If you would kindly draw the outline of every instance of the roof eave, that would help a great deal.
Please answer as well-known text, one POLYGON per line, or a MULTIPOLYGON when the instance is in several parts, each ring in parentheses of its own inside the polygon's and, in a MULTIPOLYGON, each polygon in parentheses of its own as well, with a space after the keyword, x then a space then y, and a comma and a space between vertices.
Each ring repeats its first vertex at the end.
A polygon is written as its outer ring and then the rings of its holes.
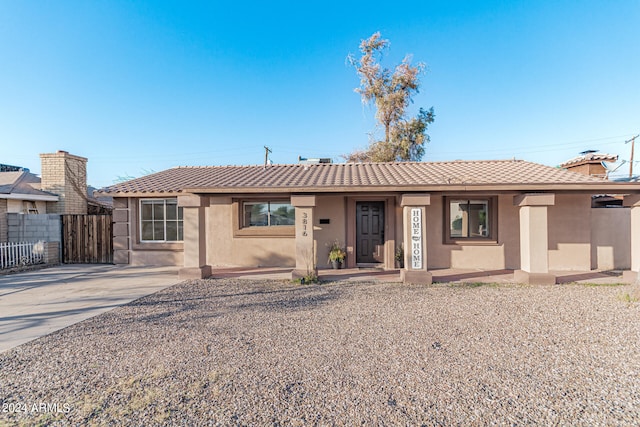
POLYGON ((18 200, 37 201, 50 201, 54 202, 59 201, 59 197, 54 195, 38 194, 9 193, 11 194, 0 194, 0 199, 18 200))
POLYGON ((260 193, 309 192, 320 193, 365 192, 413 192, 417 191, 426 192, 480 192, 503 191, 529 192, 534 191, 538 192, 565 191, 590 193, 595 191, 602 192, 640 193, 640 185, 633 183, 590 182, 586 183, 546 183, 524 184, 449 184, 427 185, 397 186, 378 186, 374 185, 358 186, 334 186, 328 187, 306 186, 256 187, 201 187, 185 188, 184 193, 213 194, 260 193))
POLYGON ((122 197, 126 198, 133 197, 137 198, 140 197, 175 197, 179 195, 184 194, 184 190, 178 190, 164 191, 160 190, 152 191, 109 191, 95 190, 93 195, 98 195, 106 197, 122 197))
POLYGON ((591 193, 595 192, 604 193, 618 193, 623 194, 640 193, 640 184, 631 182, 617 182, 604 181, 600 182, 568 183, 530 183, 518 184, 510 183, 488 184, 440 184, 395 186, 385 185, 364 185, 354 186, 350 185, 328 186, 281 186, 259 187, 255 186, 213 187, 189 187, 182 190, 158 191, 96 191, 95 194, 114 197, 138 198, 145 197, 176 197, 187 193, 200 194, 218 194, 259 193, 263 194, 286 193, 344 193, 363 192, 367 193, 392 192, 494 192, 502 191, 521 192, 540 192, 565 191, 591 193))

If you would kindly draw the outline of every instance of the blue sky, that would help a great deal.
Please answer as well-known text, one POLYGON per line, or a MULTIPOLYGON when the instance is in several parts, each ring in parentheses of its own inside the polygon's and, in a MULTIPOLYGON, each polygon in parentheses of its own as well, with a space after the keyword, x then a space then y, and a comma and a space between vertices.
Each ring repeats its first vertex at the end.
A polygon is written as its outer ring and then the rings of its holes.
POLYGON ((520 158, 554 166, 588 148, 614 153, 628 161, 631 147, 623 142, 640 131, 640 1, 449 1, 361 2, 77 1, 32 1, 2 0, 0 6, 0 163, 22 165, 39 174, 39 153, 65 150, 88 158, 89 184, 99 187, 111 185, 118 176, 133 176, 181 165, 262 164, 265 144, 271 148, 273 163, 296 163, 299 154, 304 157, 331 157, 340 162, 340 155, 367 146, 369 132, 375 131, 374 108, 363 105, 354 90, 360 80, 344 59, 351 53, 357 54, 359 41, 377 31, 392 42, 384 63, 393 67, 408 53, 428 67, 411 109, 434 107, 436 115, 423 161, 520 158))

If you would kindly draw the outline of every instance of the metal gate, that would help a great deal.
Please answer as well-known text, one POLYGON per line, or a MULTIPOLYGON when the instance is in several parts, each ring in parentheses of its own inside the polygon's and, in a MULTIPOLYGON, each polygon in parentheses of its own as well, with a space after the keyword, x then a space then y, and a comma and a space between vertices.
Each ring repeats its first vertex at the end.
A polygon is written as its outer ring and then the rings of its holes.
POLYGON ((62 225, 62 259, 63 263, 83 263, 87 264, 98 263, 113 263, 113 248, 112 215, 80 215, 61 215, 62 225))

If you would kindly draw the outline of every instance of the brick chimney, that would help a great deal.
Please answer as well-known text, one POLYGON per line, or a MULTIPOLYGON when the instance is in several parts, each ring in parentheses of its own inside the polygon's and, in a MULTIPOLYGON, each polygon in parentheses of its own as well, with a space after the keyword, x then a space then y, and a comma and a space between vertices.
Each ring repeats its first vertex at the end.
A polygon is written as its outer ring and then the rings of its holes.
POLYGON ((83 157, 73 155, 59 149, 58 153, 40 154, 41 162, 41 189, 55 194, 59 196, 59 202, 48 205, 47 211, 52 213, 67 214, 87 214, 87 182, 86 166, 88 159, 83 157))

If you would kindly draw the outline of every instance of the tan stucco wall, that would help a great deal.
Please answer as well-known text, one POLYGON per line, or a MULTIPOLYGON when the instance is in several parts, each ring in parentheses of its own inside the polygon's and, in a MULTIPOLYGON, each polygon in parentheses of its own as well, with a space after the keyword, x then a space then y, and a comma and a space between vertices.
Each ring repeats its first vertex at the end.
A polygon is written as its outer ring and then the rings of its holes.
MULTIPOLYGON (((624 237, 630 233, 618 227, 622 220, 597 217, 592 219, 589 195, 560 195, 555 196, 555 204, 548 207, 548 264, 550 270, 589 270, 592 265, 602 268, 611 263, 617 268, 627 268, 628 258, 624 251, 624 237), (602 231, 594 234, 595 250, 591 248, 592 231, 597 223, 602 231), (611 256, 610 242, 623 242, 615 247, 611 256)), ((444 224, 443 195, 433 194, 425 214, 427 237, 427 264, 429 269, 446 268, 474 268, 490 270, 520 269, 520 208, 514 205, 514 193, 497 196, 498 220, 497 243, 445 244, 443 240, 444 224)), ((295 236, 248 236, 238 232, 238 206, 230 196, 210 198, 210 205, 205 208, 206 264, 213 266, 263 266, 296 267, 295 236)), ((123 254, 128 253, 131 265, 183 265, 184 257, 181 244, 166 245, 166 249, 157 244, 140 244, 137 237, 138 199, 124 199, 125 203, 118 202, 116 208, 120 213, 114 213, 116 245, 123 254), (120 235, 119 229, 131 237, 127 239, 120 235)), ((317 195, 313 218, 314 235, 318 268, 327 268, 328 245, 337 240, 346 245, 349 220, 347 214, 350 198, 342 195, 317 195), (320 224, 320 219, 329 219, 331 224, 320 224)), ((402 238, 402 228, 399 204, 390 203, 388 211, 396 213, 396 221, 389 224, 394 231, 399 243, 402 238)), ((390 248, 390 265, 393 265, 393 254, 390 248)))
POLYGON ((285 237, 234 237, 234 220, 235 216, 233 210, 236 209, 230 198, 226 197, 211 197, 209 207, 205 209, 207 240, 207 264, 213 266, 242 266, 253 267, 264 266, 295 267, 295 236, 285 237))
POLYGON ((591 267, 591 196, 587 194, 568 195, 556 194, 554 206, 548 206, 548 220, 549 270, 573 270, 588 271, 591 267))
POLYGON ((344 246, 346 245, 346 208, 344 196, 317 196, 314 219, 314 236, 316 241, 317 255, 318 269, 330 268, 327 262, 328 258, 329 248, 333 242, 337 241, 344 246), (328 219, 331 224, 319 224, 320 219, 328 219))
POLYGON ((183 242, 169 243, 139 243, 138 220, 139 198, 114 198, 113 230, 114 240, 114 264, 128 264, 136 266, 148 265, 157 266, 184 266, 183 242))
POLYGON ((591 210, 591 268, 605 270, 616 269, 629 269, 631 266, 631 256, 630 251, 631 245, 630 212, 630 208, 600 208, 591 210))
POLYGON ((132 250, 130 258, 130 264, 134 266, 182 266, 184 261, 182 251, 171 251, 153 250, 149 251, 141 250, 132 250))
MULTIPOLYGON (((498 195, 498 244, 443 244, 444 223, 443 214, 443 197, 439 195, 431 195, 431 205, 427 210, 428 238, 428 268, 520 269, 520 230, 519 207, 513 205, 513 195, 498 195)), ((548 207, 548 265, 550 270, 589 270, 591 266, 591 195, 564 195, 560 194, 555 196, 555 204, 548 207)))
POLYGON ((427 261, 429 269, 446 268, 461 268, 466 269, 473 268, 494 270, 519 268, 520 263, 519 242, 519 212, 517 207, 513 206, 513 195, 502 195, 497 198, 498 212, 498 243, 482 244, 443 244, 444 218, 443 196, 431 194, 431 204, 427 209, 426 215, 427 227, 427 261))

